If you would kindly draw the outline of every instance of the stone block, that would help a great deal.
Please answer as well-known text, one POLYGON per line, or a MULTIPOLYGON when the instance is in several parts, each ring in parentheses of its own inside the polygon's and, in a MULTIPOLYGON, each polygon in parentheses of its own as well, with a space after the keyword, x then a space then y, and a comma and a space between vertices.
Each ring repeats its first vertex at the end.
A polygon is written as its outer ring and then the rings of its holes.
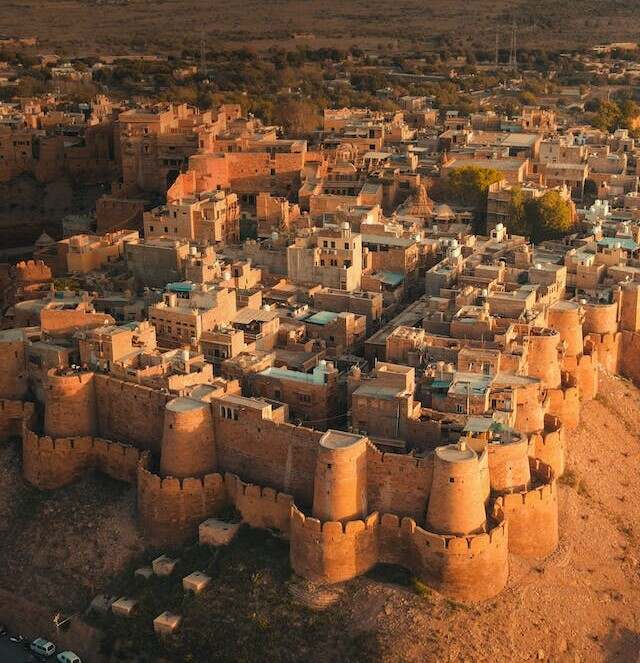
POLYGON ((183 578, 183 589, 186 591, 190 591, 196 594, 201 592, 209 585, 211 578, 207 575, 198 571, 196 571, 183 578))
POLYGON ((156 617, 153 622, 154 630, 157 635, 162 636, 169 635, 175 632, 179 627, 182 621, 182 616, 166 611, 156 617))
POLYGON ((150 578, 154 573, 154 571, 152 567, 145 566, 137 569, 134 573, 134 576, 142 578, 146 580, 150 578))
POLYGON ((219 546, 228 545, 235 537, 239 529, 240 525, 226 522, 215 519, 209 519, 200 524, 199 529, 199 542, 206 545, 219 546))
POLYGON ((138 602, 134 599, 125 597, 121 597, 113 602, 111 608, 113 614, 119 615, 125 617, 131 617, 135 612, 137 608, 138 602))
POLYGON ((153 573, 158 576, 168 576, 172 574, 179 560, 170 558, 167 556, 163 555, 153 560, 152 565, 153 573))

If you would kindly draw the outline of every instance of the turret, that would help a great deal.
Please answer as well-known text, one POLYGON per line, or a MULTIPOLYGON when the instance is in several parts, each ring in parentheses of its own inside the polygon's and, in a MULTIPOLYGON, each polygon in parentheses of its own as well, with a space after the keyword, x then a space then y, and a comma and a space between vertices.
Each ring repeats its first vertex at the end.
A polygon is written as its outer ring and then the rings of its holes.
POLYGON ((555 329, 539 328, 532 328, 528 337, 528 375, 539 378, 547 388, 554 389, 561 386, 561 371, 559 359, 561 344, 560 334, 555 329))
POLYGON ((531 481, 531 476, 528 452, 528 439, 524 436, 509 441, 492 442, 487 446, 489 457, 489 468, 492 492, 500 494, 527 490, 531 481))
POLYGON ((359 435, 329 429, 320 439, 314 481, 313 516, 322 521, 346 521, 363 518, 367 515, 367 447, 366 438, 359 435))
POLYGON ((211 404, 187 397, 178 397, 168 402, 165 408, 164 426, 162 440, 160 470, 162 475, 178 478, 201 477, 216 470, 216 458, 211 404))
POLYGON ((428 505, 426 523, 429 530, 438 533, 464 536, 468 534, 481 532, 486 529, 485 495, 486 488, 483 479, 483 468, 478 455, 462 439, 459 443, 436 448, 435 452, 433 481, 428 505))
POLYGON ((585 318, 584 317, 583 330, 584 334, 615 334, 618 330, 618 302, 616 301, 610 304, 605 304, 589 302, 584 304, 585 318))
POLYGON ((558 301, 549 308, 548 315, 548 323, 550 327, 558 332, 562 341, 566 344, 566 354, 571 357, 580 356, 583 352, 583 338, 582 325, 584 314, 582 307, 576 302, 570 301, 558 301))
POLYGON ((94 435, 97 429, 97 417, 94 372, 52 369, 48 373, 45 388, 45 408, 44 431, 46 435, 55 438, 94 435))

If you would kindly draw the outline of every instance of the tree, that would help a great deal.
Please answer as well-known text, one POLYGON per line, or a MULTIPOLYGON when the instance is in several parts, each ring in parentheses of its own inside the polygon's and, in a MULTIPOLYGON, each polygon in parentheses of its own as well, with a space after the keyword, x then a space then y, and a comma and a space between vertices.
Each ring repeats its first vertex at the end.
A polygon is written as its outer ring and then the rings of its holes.
POLYGON ((525 203, 525 211, 530 229, 531 238, 534 243, 547 239, 559 238, 570 232, 574 224, 572 209, 570 203, 562 198, 558 191, 552 190, 537 199, 533 199, 525 203))
POLYGON ((453 200, 467 207, 473 208, 477 211, 486 209, 487 193, 490 185, 503 179, 502 173, 494 169, 488 169, 475 166, 466 166, 461 168, 455 168, 450 172, 448 180, 448 196, 453 200))
POLYGON ((527 236, 535 243, 549 239, 557 239, 567 234, 572 230, 574 223, 573 211, 571 203, 562 198, 559 192, 554 190, 549 191, 539 198, 526 198, 520 188, 514 188, 511 193, 510 214, 507 223, 508 231, 513 234, 527 236))

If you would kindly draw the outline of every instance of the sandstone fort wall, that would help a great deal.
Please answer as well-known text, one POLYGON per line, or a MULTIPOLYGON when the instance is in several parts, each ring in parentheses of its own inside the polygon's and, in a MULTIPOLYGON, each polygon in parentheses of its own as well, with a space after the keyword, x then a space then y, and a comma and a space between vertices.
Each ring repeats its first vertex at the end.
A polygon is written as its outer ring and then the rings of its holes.
POLYGON ((180 545, 196 538, 199 524, 208 518, 216 515, 227 503, 227 494, 223 477, 218 473, 209 474, 201 478, 187 478, 183 479, 167 478, 162 479, 148 469, 148 457, 143 457, 138 465, 137 476, 138 515, 141 526, 147 538, 156 545, 180 545))
POLYGON ((425 518, 433 475, 433 455, 423 458, 382 452, 369 442, 367 453, 367 489, 369 510, 409 517, 421 522, 425 518))
POLYGON ((220 417, 218 410, 214 407, 214 415, 216 419, 216 447, 219 467, 225 471, 233 473, 252 483, 271 487, 286 494, 291 494, 299 505, 311 506, 313 498, 313 479, 315 471, 319 440, 323 432, 253 417, 251 413, 241 410, 237 421, 220 417))
POLYGON ((565 453, 566 449, 565 430, 560 421, 557 417, 550 415, 546 415, 544 430, 538 433, 532 434, 529 438, 529 455, 534 458, 538 459, 551 468, 556 478, 560 477, 564 473, 565 465, 565 453))
POLYGON ((79 479, 87 472, 94 469, 101 471, 115 479, 132 483, 136 480, 137 465, 140 459, 140 452, 134 447, 89 436, 83 436, 60 438, 52 438, 48 436, 40 436, 25 426, 23 430, 23 472, 27 481, 39 488, 49 490, 62 487, 79 479))
POLYGON ((0 442, 4 442, 12 438, 21 436, 23 424, 31 420, 35 411, 35 407, 33 403, 20 401, 8 400, 0 400, 0 442))
POLYGON ((106 375, 96 374, 95 379, 96 397, 99 404, 97 416, 98 430, 101 437, 114 440, 123 440, 141 449, 160 452, 160 443, 162 438, 165 406, 171 396, 142 385, 122 381, 106 375))
POLYGON ((224 478, 227 492, 230 500, 241 515, 243 521, 252 527, 277 530, 286 535, 290 534, 291 512, 294 503, 293 497, 276 491, 271 488, 263 487, 245 483, 234 474, 226 474, 224 478))
POLYGON ((544 483, 530 490, 504 495, 497 498, 496 502, 502 510, 509 525, 508 547, 510 552, 526 557, 543 558, 549 555, 557 548, 559 536, 558 525, 558 502, 557 489, 551 468, 537 459, 531 459, 532 473, 537 480, 544 483))

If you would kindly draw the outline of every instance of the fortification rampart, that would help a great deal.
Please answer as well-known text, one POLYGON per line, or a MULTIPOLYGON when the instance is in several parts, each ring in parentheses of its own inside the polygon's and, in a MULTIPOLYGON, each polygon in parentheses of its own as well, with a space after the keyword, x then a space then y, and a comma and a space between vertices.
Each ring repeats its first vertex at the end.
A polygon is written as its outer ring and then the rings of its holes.
POLYGON ((579 389, 575 380, 570 381, 574 384, 565 385, 556 389, 549 389, 547 393, 549 400, 548 414, 555 416, 561 421, 564 428, 569 431, 574 429, 579 425, 580 405, 580 396, 579 389))
POLYGON ((14 437, 21 437, 23 425, 31 420, 35 412, 35 407, 33 403, 13 400, 0 400, 0 442, 5 442, 14 437))
POLYGON ((543 558, 554 552, 558 544, 558 506, 557 491, 553 472, 549 466, 536 459, 531 459, 531 474, 538 485, 526 491, 504 494, 496 499, 496 503, 502 511, 509 524, 509 535, 508 540, 509 552, 526 557, 543 558))
POLYGON ((605 333, 603 334, 591 333, 586 337, 593 345, 597 354, 598 364, 608 372, 613 374, 620 373, 620 368, 622 345, 622 332, 616 332, 614 333, 605 333))
POLYGON ((241 515, 243 521, 252 527, 278 530, 288 536, 290 532, 291 520, 291 513, 294 501, 292 496, 278 492, 271 488, 244 483, 235 475, 227 473, 224 478, 226 489, 230 500, 241 515))
POLYGON ((140 451, 130 446, 89 436, 54 438, 47 436, 40 436, 24 425, 23 432, 23 471, 26 480, 40 489, 49 490, 59 488, 78 480, 88 471, 96 469, 118 480, 134 483, 136 476, 136 470, 140 457, 140 451))
POLYGON ((214 415, 216 435, 216 449, 219 469, 239 475, 246 481, 260 485, 272 486, 274 489, 293 496, 298 504, 311 507, 313 499, 313 480, 315 472, 319 441, 323 432, 286 423, 278 423, 267 419, 257 418, 253 412, 240 410, 238 420, 221 418, 218 408, 214 407, 214 415))
POLYGON ((0 398, 11 400, 20 400, 26 397, 28 390, 28 373, 26 363, 25 343, 20 331, 11 330, 0 336, 0 398))
POLYGON ((294 506, 291 518, 291 540, 290 557, 293 570, 298 574, 313 581, 334 583, 344 581, 365 573, 378 563, 379 558, 378 539, 378 528, 379 518, 376 511, 363 520, 355 520, 344 523, 327 521, 322 523, 316 518, 307 517, 294 506))
POLYGON ((399 564, 407 568, 431 586, 450 598, 465 601, 481 601, 496 595, 504 588, 508 577, 508 539, 506 522, 501 521, 484 533, 461 537, 438 535, 419 527, 413 519, 405 518, 401 520, 392 515, 386 514, 382 517, 379 538, 380 562, 399 564))
POLYGON ((585 402, 593 399, 597 395, 598 387, 598 357, 596 348, 592 342, 588 341, 585 345, 584 354, 576 357, 572 356, 566 356, 563 365, 563 370, 568 373, 578 386, 581 402, 585 402))
POLYGON ((369 442, 367 452, 367 489, 369 510, 411 517, 418 521, 422 521, 426 513, 433 475, 433 455, 431 454, 425 458, 382 452, 369 442))
POLYGON ((108 375, 96 374, 95 379, 96 398, 99 405, 97 409, 97 426, 99 435, 105 439, 122 440, 140 449, 160 452, 160 444, 163 432, 165 406, 171 396, 143 385, 119 380, 108 375))
POLYGON ((551 415, 545 415, 545 421, 544 430, 529 436, 529 456, 539 460, 551 468, 556 478, 560 477, 564 473, 565 465, 565 451, 566 447, 565 436, 565 430, 559 418, 551 415))
POLYGON ((137 469, 138 518, 144 533, 151 542, 158 545, 180 545, 194 539, 197 535, 199 524, 206 519, 216 515, 229 502, 223 477, 216 473, 206 475, 201 478, 163 478, 149 470, 149 456, 143 455, 137 469))
POLYGON ((620 373, 633 381, 637 384, 640 384, 640 334, 632 331, 623 331, 621 335, 621 360, 620 373))

